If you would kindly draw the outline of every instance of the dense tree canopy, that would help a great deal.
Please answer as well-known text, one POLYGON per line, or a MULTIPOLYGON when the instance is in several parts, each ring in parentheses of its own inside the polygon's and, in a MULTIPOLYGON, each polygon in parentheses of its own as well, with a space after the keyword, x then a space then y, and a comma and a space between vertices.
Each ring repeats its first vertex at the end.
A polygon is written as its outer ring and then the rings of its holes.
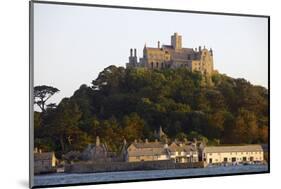
POLYGON ((81 150, 87 143, 94 142, 96 135, 113 150, 119 152, 124 137, 129 143, 136 139, 155 139, 154 131, 161 126, 169 138, 183 140, 196 138, 207 141, 212 144, 240 143, 266 143, 268 139, 268 90, 260 86, 255 86, 243 79, 236 79, 220 74, 215 74, 211 77, 204 76, 199 73, 191 72, 186 68, 158 70, 136 69, 126 69, 122 67, 110 66, 102 71, 96 79, 92 81, 92 86, 83 85, 69 98, 63 99, 57 107, 52 106, 46 108, 46 115, 42 116, 36 111, 35 118, 35 138, 39 146, 54 150, 59 153, 64 153, 70 150, 81 150))

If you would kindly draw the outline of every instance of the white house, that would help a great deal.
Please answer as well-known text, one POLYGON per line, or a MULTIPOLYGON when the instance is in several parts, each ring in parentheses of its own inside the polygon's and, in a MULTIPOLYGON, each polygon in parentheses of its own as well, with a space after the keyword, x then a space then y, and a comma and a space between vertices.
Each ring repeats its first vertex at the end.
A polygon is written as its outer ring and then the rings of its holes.
POLYGON ((261 162, 265 159, 264 158, 263 150, 261 145, 243 145, 239 146, 213 146, 205 147, 203 151, 203 161, 207 164, 211 164, 230 163, 234 163, 255 162, 261 162))

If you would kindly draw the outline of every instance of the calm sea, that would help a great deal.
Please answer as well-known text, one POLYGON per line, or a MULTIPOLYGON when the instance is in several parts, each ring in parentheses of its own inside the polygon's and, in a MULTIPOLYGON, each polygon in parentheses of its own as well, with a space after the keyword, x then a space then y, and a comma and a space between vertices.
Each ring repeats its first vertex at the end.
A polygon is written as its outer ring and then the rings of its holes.
POLYGON ((165 178, 189 176, 204 176, 208 175, 229 174, 241 173, 258 172, 263 172, 268 171, 268 165, 243 165, 239 166, 215 167, 200 168, 188 169, 180 169, 160 170, 138 171, 111 172, 101 173, 95 173, 73 174, 59 173, 51 174, 36 176, 34 178, 34 182, 35 186, 52 185, 68 184, 81 183, 97 183, 102 182, 134 180, 147 179, 165 178))

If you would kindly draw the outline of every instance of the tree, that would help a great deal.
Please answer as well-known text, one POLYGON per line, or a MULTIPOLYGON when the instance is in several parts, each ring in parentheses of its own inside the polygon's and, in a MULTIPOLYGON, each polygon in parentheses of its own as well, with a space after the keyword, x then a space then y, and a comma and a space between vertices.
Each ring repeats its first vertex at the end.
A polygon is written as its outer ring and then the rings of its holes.
POLYGON ((43 113, 44 112, 46 111, 45 107, 46 103, 47 100, 52 97, 55 93, 59 92, 59 89, 56 88, 51 86, 42 85, 40 86, 35 86, 34 89, 34 104, 37 104, 43 113))
POLYGON ((144 126, 144 122, 142 118, 141 119, 137 113, 133 113, 128 116, 124 116, 122 123, 123 123, 124 137, 130 142, 136 139, 142 138, 142 135, 144 126))
POLYGON ((60 144, 60 145, 62 152, 65 152, 69 150, 75 150, 83 148, 86 144, 88 139, 84 132, 83 133, 79 127, 78 128, 80 117, 81 119, 81 112, 78 107, 78 105, 67 98, 64 98, 59 105, 56 111, 56 113, 53 119, 52 127, 50 131, 52 135, 60 144))

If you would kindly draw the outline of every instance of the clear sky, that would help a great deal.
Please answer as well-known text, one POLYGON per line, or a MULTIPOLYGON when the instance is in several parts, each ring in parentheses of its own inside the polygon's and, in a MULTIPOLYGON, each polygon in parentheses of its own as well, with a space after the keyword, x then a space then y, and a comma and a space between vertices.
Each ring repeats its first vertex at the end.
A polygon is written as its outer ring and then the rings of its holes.
POLYGON ((136 10, 58 5, 39 4, 35 4, 34 13, 34 85, 50 85, 58 88, 61 92, 51 98, 48 102, 53 102, 57 103, 64 97, 70 97, 73 93, 82 84, 90 85, 91 81, 97 78, 99 72, 109 65, 125 66, 128 61, 129 51, 130 48, 136 48, 138 52, 138 57, 142 57, 142 50, 145 43, 151 47, 156 47, 158 39, 161 44, 170 44, 170 37, 174 32, 178 32, 182 37, 182 47, 196 48, 200 45, 213 49, 214 57, 214 66, 220 73, 224 73, 235 78, 244 78, 253 84, 257 85, 261 85, 267 88, 268 76, 268 27, 266 18, 247 17, 212 15, 136 10))

